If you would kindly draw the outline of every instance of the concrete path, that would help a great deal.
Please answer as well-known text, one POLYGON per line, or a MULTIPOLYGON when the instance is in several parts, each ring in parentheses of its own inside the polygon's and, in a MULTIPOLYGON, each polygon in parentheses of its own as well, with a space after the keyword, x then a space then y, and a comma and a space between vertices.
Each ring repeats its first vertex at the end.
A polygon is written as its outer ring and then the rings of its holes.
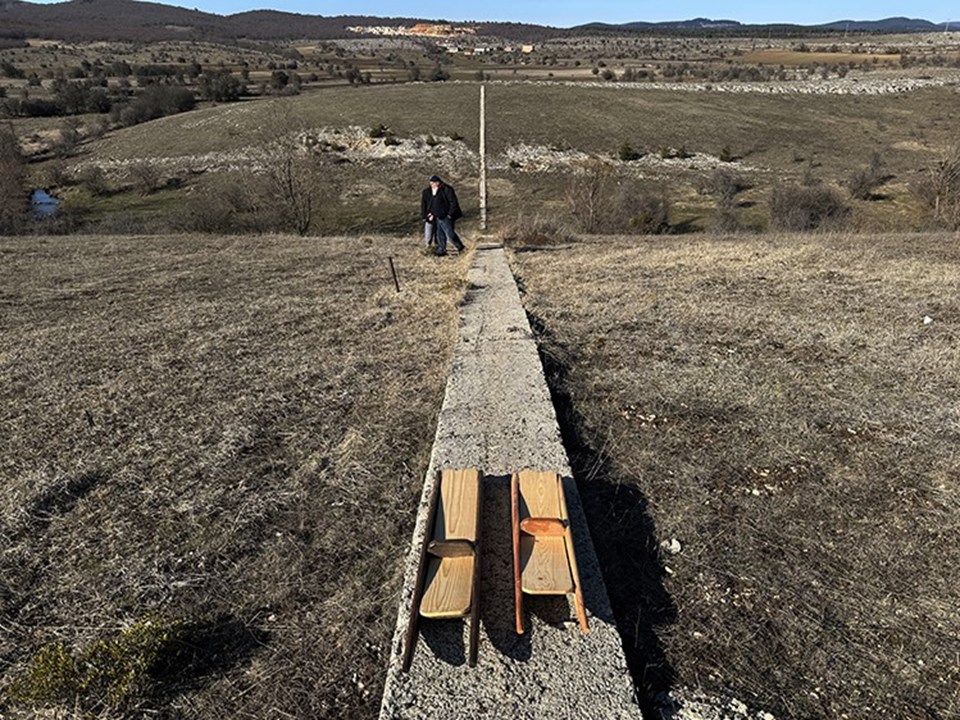
POLYGON ((459 341, 447 387, 406 570, 400 608, 380 716, 381 720, 479 718, 574 718, 612 720, 641 717, 578 494, 570 470, 532 334, 502 247, 479 247, 468 277, 469 289, 461 311, 459 341), (466 665, 467 625, 465 621, 423 621, 410 673, 400 671, 402 644, 409 617, 412 591, 436 470, 446 466, 480 468, 483 478, 481 631, 478 664, 474 669, 466 665), (580 634, 572 604, 562 597, 529 597, 524 601, 528 627, 523 637, 515 634, 510 517, 509 478, 513 471, 525 468, 555 470, 563 475, 591 632, 585 636, 580 634))

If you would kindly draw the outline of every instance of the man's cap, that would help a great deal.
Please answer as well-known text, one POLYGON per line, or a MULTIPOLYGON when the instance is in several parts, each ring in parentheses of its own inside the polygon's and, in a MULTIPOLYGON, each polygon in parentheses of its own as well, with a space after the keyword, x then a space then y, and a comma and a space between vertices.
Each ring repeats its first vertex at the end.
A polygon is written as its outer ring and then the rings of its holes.
POLYGON ((434 183, 432 182, 436 182, 438 183, 442 182, 439 176, 435 175, 433 175, 429 178, 429 182, 434 183))

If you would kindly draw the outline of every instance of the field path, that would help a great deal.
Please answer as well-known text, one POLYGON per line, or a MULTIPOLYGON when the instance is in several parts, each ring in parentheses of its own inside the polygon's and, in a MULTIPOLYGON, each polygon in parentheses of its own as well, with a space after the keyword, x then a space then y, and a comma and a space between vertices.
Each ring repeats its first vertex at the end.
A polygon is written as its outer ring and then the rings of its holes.
POLYGON ((447 386, 406 569, 397 624, 380 715, 381 720, 417 718, 578 718, 604 720, 641 718, 610 606, 533 337, 502 247, 478 247, 468 278, 469 288, 460 313, 460 336, 447 386), (402 644, 409 616, 412 592, 435 470, 444 467, 479 467, 484 474, 481 628, 478 665, 473 669, 466 664, 467 624, 460 621, 423 622, 410 673, 400 671, 402 644), (515 634, 510 521, 509 473, 522 468, 555 469, 563 474, 591 631, 581 636, 572 606, 562 597, 528 598, 524 604, 529 628, 524 636, 515 634))

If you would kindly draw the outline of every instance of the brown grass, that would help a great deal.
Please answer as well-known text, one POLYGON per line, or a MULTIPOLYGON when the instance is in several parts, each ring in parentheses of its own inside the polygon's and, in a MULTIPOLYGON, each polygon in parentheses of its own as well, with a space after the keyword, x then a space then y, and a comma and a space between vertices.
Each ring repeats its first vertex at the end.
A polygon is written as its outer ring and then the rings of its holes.
POLYGON ((554 393, 570 399, 565 416, 585 505, 637 683, 650 695, 675 683, 719 692, 728 687, 742 699, 785 718, 953 718, 960 715, 960 584, 960 474, 960 416, 954 401, 959 389, 960 249, 953 235, 833 236, 743 239, 586 241, 576 245, 513 256, 527 291, 526 306, 544 327, 544 353, 554 369, 554 393), (658 544, 675 539, 681 551, 673 555, 658 544))
POLYGON ((0 418, 4 450, 0 460, 0 716, 31 718, 47 703, 28 704, 3 693, 44 646, 48 665, 57 641, 77 658, 128 643, 122 629, 155 622, 170 624, 160 651, 152 645, 148 681, 116 709, 79 694, 62 706, 140 717, 152 710, 164 717, 238 718, 242 717, 367 718, 376 712, 397 603, 396 596, 455 332, 454 305, 462 294, 466 260, 425 258, 416 239, 207 238, 189 237, 0 239, 0 325, 0 418), (394 292, 386 255, 394 255, 404 292, 394 292))

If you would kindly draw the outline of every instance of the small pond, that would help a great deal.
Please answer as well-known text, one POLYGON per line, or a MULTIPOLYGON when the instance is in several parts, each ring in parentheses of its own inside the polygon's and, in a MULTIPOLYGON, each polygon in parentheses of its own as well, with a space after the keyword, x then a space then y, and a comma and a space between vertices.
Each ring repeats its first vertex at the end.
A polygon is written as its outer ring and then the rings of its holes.
POLYGON ((59 199, 50 195, 45 189, 39 188, 34 190, 31 196, 31 206, 33 214, 37 218, 43 218, 50 217, 56 214, 60 201, 59 199))

